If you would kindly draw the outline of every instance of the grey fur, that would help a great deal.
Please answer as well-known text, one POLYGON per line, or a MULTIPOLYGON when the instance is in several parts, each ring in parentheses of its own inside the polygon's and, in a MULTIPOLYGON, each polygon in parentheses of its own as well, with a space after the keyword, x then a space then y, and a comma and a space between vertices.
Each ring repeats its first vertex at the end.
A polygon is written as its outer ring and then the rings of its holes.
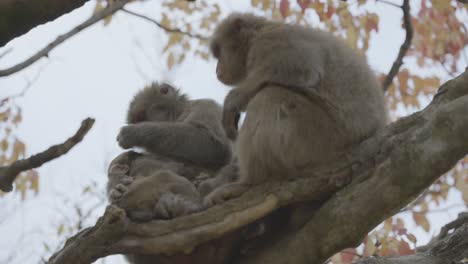
POLYGON ((212 38, 211 49, 218 61, 217 70, 218 79, 226 84, 235 86, 224 100, 223 125, 229 137, 236 138, 235 119, 239 112, 245 110, 247 114, 237 140, 240 180, 217 189, 205 198, 205 204, 210 205, 240 195, 248 186, 262 182, 270 178, 284 179, 288 177, 311 176, 315 168, 331 161, 349 148, 371 135, 386 124, 387 116, 382 88, 363 57, 349 47, 341 40, 326 32, 300 26, 271 21, 249 14, 235 14, 231 15, 219 24, 212 38))

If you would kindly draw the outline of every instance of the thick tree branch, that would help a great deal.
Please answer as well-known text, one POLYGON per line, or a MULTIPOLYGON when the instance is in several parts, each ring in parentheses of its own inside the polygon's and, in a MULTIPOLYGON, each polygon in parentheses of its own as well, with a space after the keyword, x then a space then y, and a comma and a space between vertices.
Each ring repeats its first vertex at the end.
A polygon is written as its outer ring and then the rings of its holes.
POLYGON ((397 212, 448 170, 468 153, 468 93, 468 71, 443 85, 434 99, 426 109, 395 122, 379 133, 366 141, 349 155, 360 159, 353 174, 353 182, 322 205, 306 225, 298 232, 282 239, 257 256, 241 263, 297 263, 321 263, 334 254, 346 248, 357 246, 366 234, 385 219, 397 212), (286 252, 296 252, 296 254, 283 254, 286 252))
POLYGON ((94 124, 94 119, 88 118, 83 120, 81 125, 77 132, 71 137, 64 142, 60 144, 52 146, 46 150, 40 153, 34 155, 26 159, 16 161, 12 164, 8 166, 0 167, 0 190, 7 192, 11 191, 13 188, 13 183, 17 176, 21 172, 39 167, 45 163, 57 158, 65 154, 72 148, 81 141, 94 124))
POLYGON ((409 0, 404 0, 401 7, 403 12, 403 23, 406 33, 405 39, 403 43, 400 48, 398 55, 391 68, 389 72, 385 78, 382 85, 385 92, 387 91, 392 82, 394 77, 397 75, 400 68, 403 63, 403 58, 409 49, 410 48, 413 35, 413 29, 411 21, 410 7, 409 0))
POLYGON ((138 224, 130 222, 119 208, 110 206, 95 226, 87 229, 70 239, 61 251, 52 257, 48 263, 89 263, 98 258, 113 254, 128 253, 151 254, 188 254, 197 250, 197 246, 206 244, 209 240, 217 240, 287 204, 323 198, 323 195, 336 191, 339 187, 334 184, 337 180, 352 176, 352 182, 333 196, 320 207, 305 226, 296 232, 268 242, 262 249, 235 263, 293 263, 297 264, 320 263, 342 249, 358 245, 366 234, 383 220, 399 210, 468 153, 468 72, 444 84, 429 106, 422 111, 397 121, 354 148, 348 154, 326 168, 317 168, 309 177, 287 182, 270 182, 254 187, 240 197, 199 213, 165 221, 159 220, 138 224))
MULTIPOLYGON (((73 36, 77 34, 86 28, 94 24, 104 18, 114 13, 120 9, 131 0, 120 0, 110 4, 105 8, 94 14, 88 19, 79 25, 75 27, 66 33, 59 36, 45 47, 37 52, 35 54, 24 61, 6 69, 0 70, 0 77, 7 76, 17 72, 31 65, 43 57, 47 57, 50 51, 73 36)), ((28 2, 34 2, 33 0, 28 2)))
POLYGON ((463 259, 468 258, 468 213, 465 212, 460 214, 456 220, 448 224, 442 228, 441 234, 427 245, 418 249, 417 253, 413 255, 387 258, 372 257, 359 260, 354 264, 449 264, 460 263, 463 259), (453 229, 454 231, 450 234, 447 232, 453 229))
POLYGON ((153 19, 147 16, 140 14, 137 13, 124 8, 122 8, 122 11, 129 14, 140 18, 152 23, 158 27, 169 33, 173 33, 180 34, 193 38, 195 38, 203 40, 207 40, 210 38, 198 34, 194 34, 189 32, 183 31, 177 28, 172 28, 168 27, 153 19))
POLYGON ((22 35, 26 33, 31 29, 39 25, 53 20, 81 6, 89 0, 55 0, 39 1, 17 0, 2 0, 0 3, 0 48, 14 38, 22 35))

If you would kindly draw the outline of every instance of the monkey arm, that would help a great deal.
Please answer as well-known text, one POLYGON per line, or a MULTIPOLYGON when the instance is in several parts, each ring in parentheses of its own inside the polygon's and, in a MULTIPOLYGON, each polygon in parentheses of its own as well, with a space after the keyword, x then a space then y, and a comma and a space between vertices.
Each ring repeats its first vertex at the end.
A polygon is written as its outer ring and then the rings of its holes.
POLYGON ((218 168, 224 165, 230 159, 230 150, 229 145, 225 144, 218 138, 209 131, 211 130, 202 124, 188 121, 189 122, 146 122, 123 127, 118 138, 119 142, 122 147, 142 147, 151 152, 162 156, 166 156, 178 160, 191 162, 204 167, 214 168, 218 168))

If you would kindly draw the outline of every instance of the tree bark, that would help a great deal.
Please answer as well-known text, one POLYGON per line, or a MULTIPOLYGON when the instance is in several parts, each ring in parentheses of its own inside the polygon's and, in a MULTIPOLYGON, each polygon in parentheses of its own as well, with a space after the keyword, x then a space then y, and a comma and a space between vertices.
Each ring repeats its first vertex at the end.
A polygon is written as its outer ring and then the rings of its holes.
MULTIPOLYGON (((358 245, 366 234, 381 222, 407 204, 468 153, 468 70, 465 73, 441 86, 430 105, 421 111, 396 121, 363 142, 327 168, 317 168, 317 172, 309 177, 287 182, 268 182, 253 188, 240 197, 199 213, 165 221, 159 220, 139 224, 130 222, 121 209, 110 206, 95 226, 86 229, 68 240, 63 249, 50 258, 49 263, 90 263, 98 258, 113 254, 164 254, 176 257, 188 253, 196 258, 197 250, 211 241, 223 241, 223 237, 241 232, 242 228, 282 207, 293 203, 321 199, 327 194, 338 191, 318 208, 303 228, 274 239, 269 239, 261 248, 244 256, 238 251, 245 241, 237 238, 224 254, 237 256, 236 263, 258 264, 262 263, 277 264, 292 264, 321 263, 334 254, 346 248, 358 245), (347 177, 352 177, 351 183, 341 190, 334 183, 347 177)), ((213 243, 214 251, 225 245, 213 243)))
POLYGON ((31 29, 37 26, 53 20, 81 6, 89 0, 44 0, 40 1, 32 0, 2 0, 0 3, 0 47, 4 46, 11 40, 26 33, 31 29))

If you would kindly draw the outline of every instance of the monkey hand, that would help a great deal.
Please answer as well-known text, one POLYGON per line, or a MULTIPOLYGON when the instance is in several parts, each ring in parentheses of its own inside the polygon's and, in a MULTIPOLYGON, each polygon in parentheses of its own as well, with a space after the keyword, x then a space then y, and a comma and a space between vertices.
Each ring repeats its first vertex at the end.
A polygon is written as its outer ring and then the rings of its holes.
POLYGON ((136 141, 137 137, 137 130, 135 125, 129 125, 121 128, 121 129, 118 136, 117 135, 117 140, 120 146, 124 149, 128 149, 134 146, 135 146, 136 141))
POLYGON ((128 176, 125 176, 120 179, 118 184, 111 190, 109 194, 110 202, 113 204, 120 200, 124 194, 128 191, 128 185, 129 185, 133 182, 133 178, 128 176))
POLYGON ((245 109, 248 102, 249 98, 247 94, 242 92, 237 89, 234 89, 229 92, 224 101, 223 116, 223 121, 222 119, 223 126, 227 136, 232 140, 236 139, 237 133, 237 124, 240 116, 240 112, 245 109))

